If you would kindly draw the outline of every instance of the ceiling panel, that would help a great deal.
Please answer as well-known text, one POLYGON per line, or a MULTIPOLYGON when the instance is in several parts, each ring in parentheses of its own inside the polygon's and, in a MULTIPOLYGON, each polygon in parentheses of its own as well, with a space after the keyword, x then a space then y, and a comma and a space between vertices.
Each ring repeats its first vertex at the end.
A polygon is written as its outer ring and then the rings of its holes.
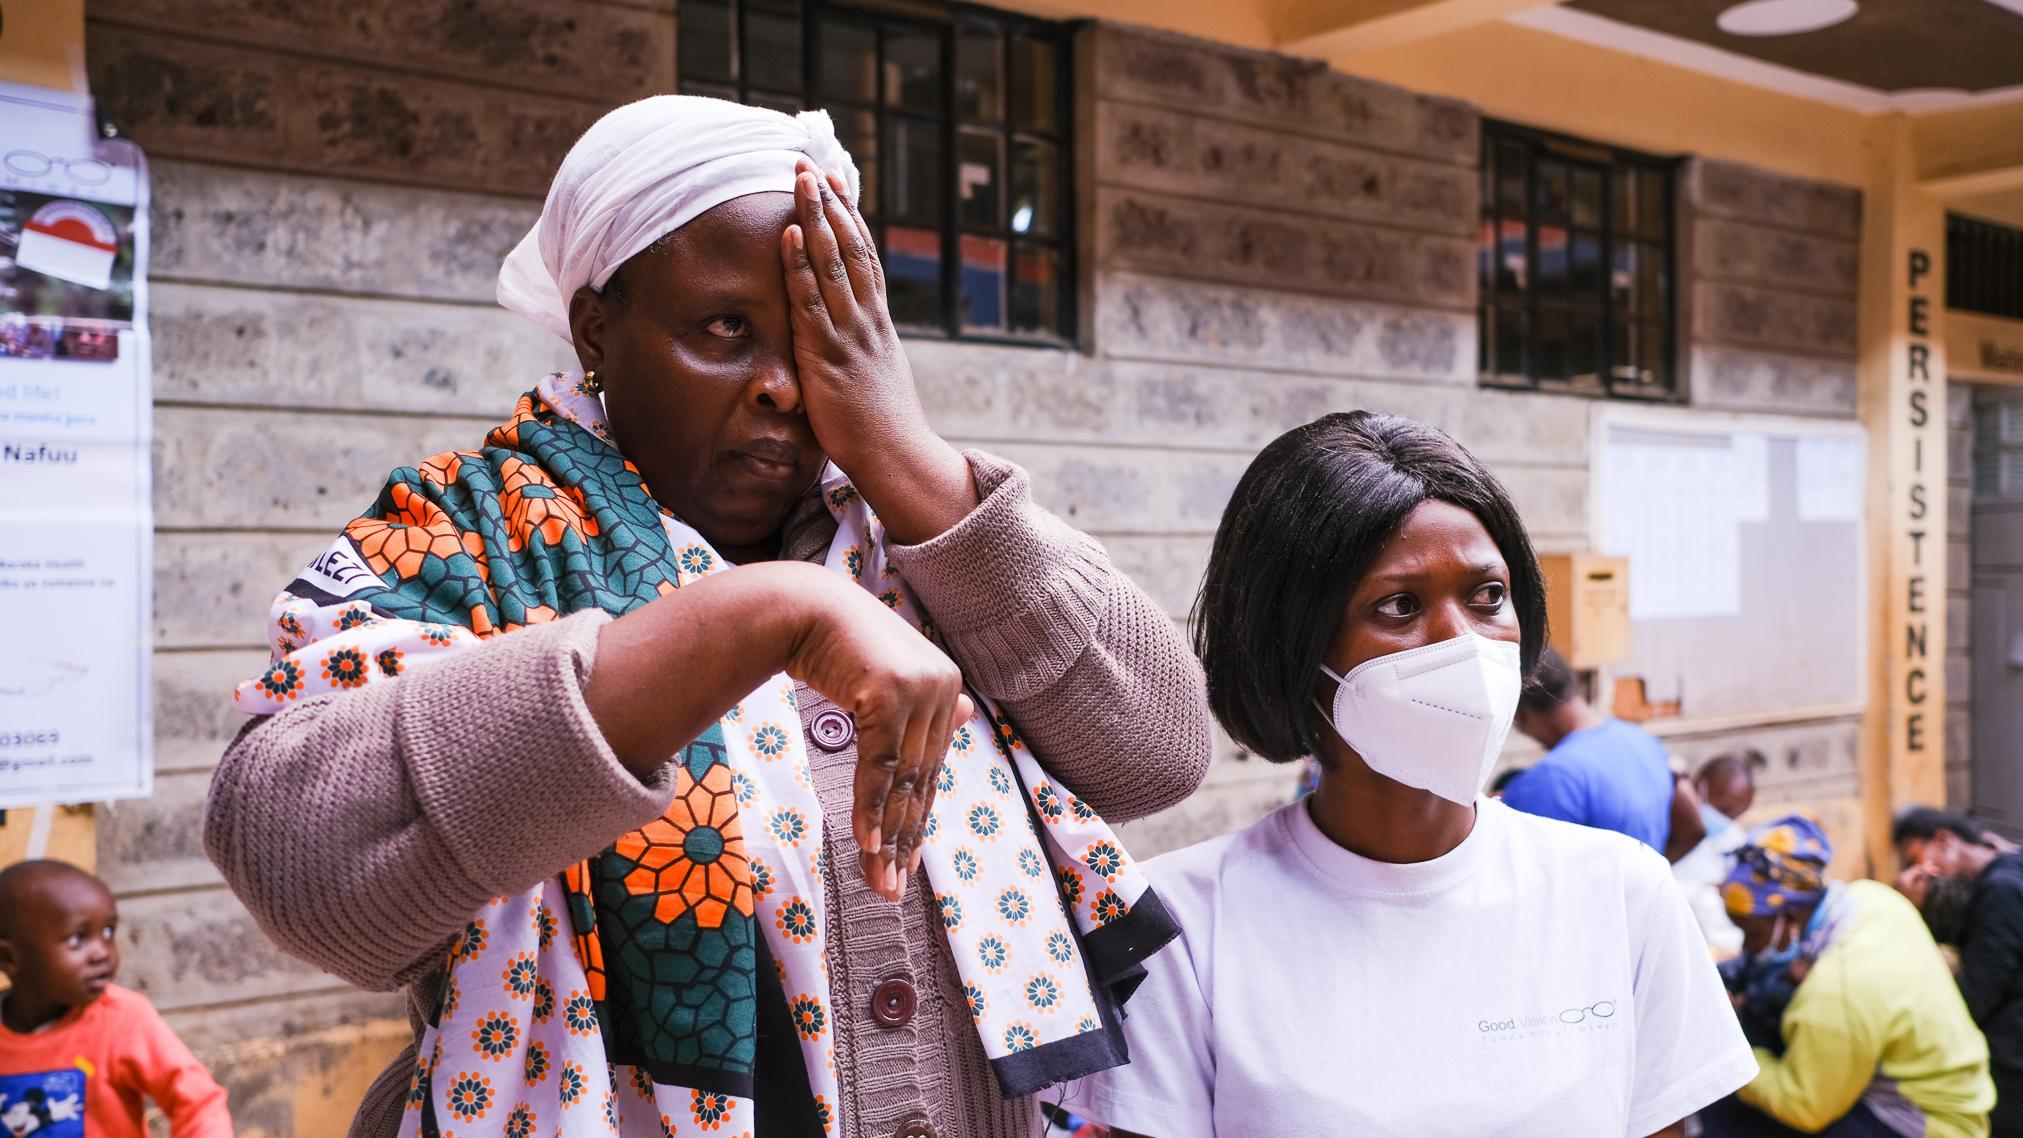
POLYGON ((1759 60, 1889 93, 1923 89, 1957 89, 1972 93, 2023 85, 2023 15, 1991 0, 1862 0, 1854 17, 1825 29, 1786 36, 1737 36, 1721 31, 1715 22, 1736 0, 1574 0, 1564 6, 1652 31, 1688 39, 1759 60))

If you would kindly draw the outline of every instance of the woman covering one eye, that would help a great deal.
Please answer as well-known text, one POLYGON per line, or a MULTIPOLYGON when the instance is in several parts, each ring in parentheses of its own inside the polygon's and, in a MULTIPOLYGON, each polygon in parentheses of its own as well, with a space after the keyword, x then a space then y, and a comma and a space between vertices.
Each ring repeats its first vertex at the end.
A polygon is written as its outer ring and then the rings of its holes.
POLYGON ((1116 1008, 1144 958, 1173 937, 1170 920, 1105 823, 1170 806, 1200 783, 1211 737, 1200 671, 1167 616, 1111 566, 1099 545, 1033 504, 1026 473, 998 457, 956 451, 928 426, 886 306, 885 277, 856 201, 857 173, 827 119, 670 95, 619 108, 593 126, 564 159, 539 219, 501 271, 500 300, 570 343, 584 371, 544 378, 482 442, 393 471, 374 505, 280 594, 271 617, 273 661, 235 697, 261 719, 226 754, 212 789, 206 842, 230 882, 281 945, 367 988, 407 987, 419 1039, 370 1092, 351 1133, 654 1138, 667 1134, 1017 1136, 1032 1128, 1031 1091, 1124 1061, 1116 1008))
POLYGON ((1207 669, 1212 710, 1240 745, 1271 761, 1320 758, 1317 791, 1250 828, 1154 860, 1147 873, 1182 929, 1181 943, 1152 959, 1125 1026, 1134 1062, 1083 1081, 1069 1098, 1075 1110, 1122 1132, 1168 1138, 1253 1135, 1411 1135, 1415 1138, 1631 1138, 1679 1132, 1682 1119, 1748 1081, 1756 1068, 1695 922, 1662 857, 1625 836, 1520 814, 1479 795, 1511 725, 1523 679, 1545 643, 1544 595, 1531 544, 1504 489, 1472 456, 1440 432, 1404 418, 1360 412, 1328 416, 1276 439, 1242 477, 1217 533, 1199 603, 1197 645, 1207 669))

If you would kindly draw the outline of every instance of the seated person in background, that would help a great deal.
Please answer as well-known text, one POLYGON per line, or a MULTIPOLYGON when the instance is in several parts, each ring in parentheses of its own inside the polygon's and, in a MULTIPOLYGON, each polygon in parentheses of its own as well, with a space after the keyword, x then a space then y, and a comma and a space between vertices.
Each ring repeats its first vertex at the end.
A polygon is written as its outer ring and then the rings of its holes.
MULTIPOLYGON (((1921 895, 1923 913, 1936 941, 1958 948, 1957 982, 1971 1015, 1986 1036, 1998 1100, 1989 1121, 1994 1138, 2023 1138, 2023 853, 1998 853, 1992 846, 1963 841, 1947 842, 1945 861, 1951 872, 1935 873, 1905 856, 1907 867, 1899 882, 1905 893, 1921 895)), ((1974 827, 1969 821, 1951 815, 1941 831, 1949 836, 1974 827)))
POLYGON ((1961 815, 1932 807, 1910 806, 1901 812, 1893 825, 1892 840, 1903 869, 1896 884, 1916 904, 1922 905, 1924 884, 1934 878, 1961 875, 1969 859, 1985 866, 1984 853, 2018 853, 2018 846, 1961 815))
POLYGON ((168 1117, 172 1138, 232 1138, 225 1093, 142 996, 111 983, 119 965, 114 898, 100 879, 65 863, 44 860, 17 863, 0 872, 0 970, 12 985, 0 999, 0 1126, 7 1134, 55 1138, 142 1138, 146 1133, 143 1097, 152 1098, 168 1117))
POLYGON ((1754 798, 1753 770, 1767 766, 1767 761, 1755 749, 1719 755, 1701 767, 1690 782, 1700 798, 1698 812, 1708 834, 1673 864, 1675 874, 1717 959, 1730 959, 1740 951, 1742 934, 1727 914, 1720 890, 1732 866, 1735 852, 1747 843, 1747 834, 1735 819, 1747 811, 1754 798))
POLYGON ((1514 727, 1547 749, 1547 755, 1504 788, 1503 801, 1518 811, 1627 834, 1674 860, 1695 845, 1701 836, 1696 807, 1689 799, 1675 812, 1675 798, 1681 793, 1670 770, 1667 752, 1660 740, 1628 722, 1600 715, 1580 693, 1575 675, 1558 653, 1547 647, 1521 697, 1514 727))
POLYGON ((1488 793, 1490 797, 1500 799, 1510 784, 1528 768, 1514 767, 1501 772, 1492 780, 1488 793))
POLYGON ((1830 883, 1825 877, 1833 847, 1813 818, 1793 814, 1751 834, 1724 889, 1730 915, 1744 932, 1744 956, 1721 968, 1756 1051, 1760 1074, 1735 1096, 1703 1112, 1704 1138, 1781 1138, 1800 1133, 1849 1138, 1978 1138, 1988 1134, 1987 1113, 1995 1101, 1986 1048, 1923 921, 1901 894, 1878 882, 1830 883))
POLYGON ((1705 762, 1694 776, 1694 782, 1702 807, 1702 814, 1710 836, 1737 823, 1753 804, 1755 792, 1754 772, 1766 768, 1769 762, 1762 753, 1752 748, 1737 752, 1725 753, 1705 762))

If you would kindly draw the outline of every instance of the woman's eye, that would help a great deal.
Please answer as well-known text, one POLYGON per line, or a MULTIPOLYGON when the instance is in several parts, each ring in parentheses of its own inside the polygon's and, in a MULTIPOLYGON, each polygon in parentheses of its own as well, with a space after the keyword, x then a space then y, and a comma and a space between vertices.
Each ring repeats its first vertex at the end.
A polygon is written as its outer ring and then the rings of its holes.
POLYGON ((1501 583, 1489 583, 1478 589, 1473 602, 1479 606, 1500 608, 1504 604, 1507 597, 1507 588, 1501 583))
POLYGON ((1375 610, 1378 614, 1389 617, 1402 618, 1412 616, 1420 609, 1416 598, 1406 594, 1399 594, 1380 601, 1375 610))
POLYGON ((726 339, 739 339, 748 337, 750 333, 749 323, 743 318, 736 316, 718 316, 709 321, 705 330, 715 336, 726 339))
POLYGON ((108 925, 102 932, 102 939, 110 943, 114 939, 116 931, 115 926, 108 925))
POLYGON ((74 949, 80 947, 83 942, 83 934, 72 933, 67 939, 65 943, 68 948, 74 949))

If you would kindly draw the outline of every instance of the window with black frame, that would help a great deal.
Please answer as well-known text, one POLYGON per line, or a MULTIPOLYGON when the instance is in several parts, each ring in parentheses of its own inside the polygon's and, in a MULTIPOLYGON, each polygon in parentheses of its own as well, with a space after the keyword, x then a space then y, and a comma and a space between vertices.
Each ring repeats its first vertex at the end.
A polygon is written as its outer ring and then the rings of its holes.
POLYGON ((862 171, 863 211, 878 238, 894 320, 905 330, 966 338, 1066 342, 1074 332, 1068 29, 1058 24, 972 6, 908 6, 904 13, 810 0, 682 0, 678 61, 680 90, 791 111, 826 108, 862 171))
POLYGON ((2023 230, 1955 214, 1947 214, 1946 303, 1949 308, 2014 319, 2023 319, 2023 230))
POLYGON ((1679 398, 1674 366, 1673 235, 1673 161, 1604 147, 1507 124, 1483 123, 1479 264, 1480 369, 1485 385, 1659 400, 1679 398))

